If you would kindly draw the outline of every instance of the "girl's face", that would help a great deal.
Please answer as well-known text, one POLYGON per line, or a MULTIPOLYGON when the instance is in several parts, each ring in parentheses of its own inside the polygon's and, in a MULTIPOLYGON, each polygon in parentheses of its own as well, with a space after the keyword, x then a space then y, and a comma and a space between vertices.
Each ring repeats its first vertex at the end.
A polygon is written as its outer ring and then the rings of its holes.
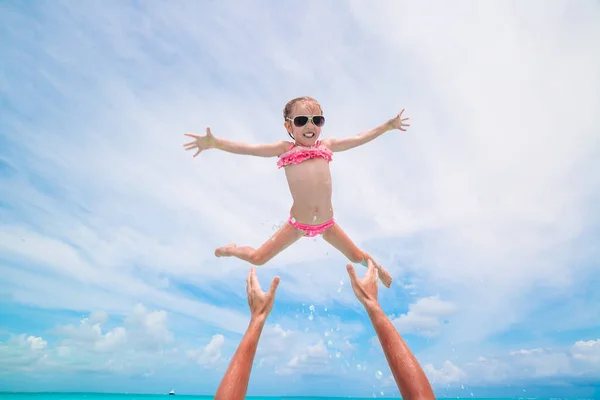
POLYGON ((322 126, 324 121, 320 107, 313 103, 302 102, 295 105, 292 113, 284 124, 287 130, 295 139, 296 143, 306 146, 314 146, 320 135, 322 126), (298 123, 303 123, 307 122, 303 125, 297 127, 298 123), (295 118, 298 117, 304 117, 309 117, 307 118, 295 118))

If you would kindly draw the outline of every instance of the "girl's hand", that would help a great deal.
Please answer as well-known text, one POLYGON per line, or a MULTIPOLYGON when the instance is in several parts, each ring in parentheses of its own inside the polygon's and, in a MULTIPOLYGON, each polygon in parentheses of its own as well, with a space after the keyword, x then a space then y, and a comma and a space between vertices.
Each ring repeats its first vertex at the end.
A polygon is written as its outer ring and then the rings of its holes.
POLYGON ((388 126, 392 129, 398 129, 402 131, 406 131, 407 130, 403 128, 411 125, 405 123, 403 122, 409 119, 408 117, 402 117, 403 111, 404 113, 404 109, 402 109, 402 111, 394 118, 388 121, 388 126))
POLYGON ((197 149, 197 151, 193 157, 196 157, 201 151, 215 147, 215 138, 211 132, 210 127, 206 127, 206 135, 202 136, 197 134, 189 133, 185 133, 184 135, 195 139, 194 141, 184 144, 185 149, 186 151, 191 150, 197 149))

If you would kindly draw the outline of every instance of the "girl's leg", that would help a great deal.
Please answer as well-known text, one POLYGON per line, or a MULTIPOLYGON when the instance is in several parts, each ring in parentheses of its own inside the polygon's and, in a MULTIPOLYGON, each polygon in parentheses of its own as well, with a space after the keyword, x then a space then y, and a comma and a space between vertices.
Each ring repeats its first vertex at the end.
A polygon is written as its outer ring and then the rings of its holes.
POLYGON ((367 253, 358 248, 339 226, 336 222, 335 224, 325 231, 322 235, 323 239, 325 240, 346 256, 351 262, 360 263, 366 266, 367 264, 367 260, 370 259, 378 270, 378 274, 381 281, 385 286, 389 288, 392 282, 392 278, 386 270, 367 253))
POLYGON ((287 221, 280 229, 259 248, 255 249, 249 246, 237 247, 235 243, 220 247, 215 250, 215 256, 220 257, 228 257, 233 256, 257 266, 263 265, 269 261, 279 253, 304 236, 304 232, 291 226, 287 221))

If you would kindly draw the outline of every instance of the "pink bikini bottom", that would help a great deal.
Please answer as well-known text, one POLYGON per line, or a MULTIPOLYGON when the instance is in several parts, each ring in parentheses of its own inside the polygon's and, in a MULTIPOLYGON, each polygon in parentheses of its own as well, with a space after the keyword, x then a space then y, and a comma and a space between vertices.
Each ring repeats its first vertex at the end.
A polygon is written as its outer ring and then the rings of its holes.
POLYGON ((305 237, 313 237, 321 234, 329 228, 335 224, 335 222, 333 218, 325 223, 317 225, 309 225, 300 223, 290 216, 287 222, 292 226, 296 228, 305 232, 305 237))

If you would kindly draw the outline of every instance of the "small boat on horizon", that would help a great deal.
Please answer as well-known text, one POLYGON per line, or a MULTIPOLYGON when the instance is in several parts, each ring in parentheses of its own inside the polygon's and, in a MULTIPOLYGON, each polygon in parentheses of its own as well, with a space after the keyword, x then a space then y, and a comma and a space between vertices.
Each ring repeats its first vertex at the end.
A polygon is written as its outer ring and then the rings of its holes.
POLYGON ((175 392, 173 388, 169 393, 169 395, 175 395, 175 392))

